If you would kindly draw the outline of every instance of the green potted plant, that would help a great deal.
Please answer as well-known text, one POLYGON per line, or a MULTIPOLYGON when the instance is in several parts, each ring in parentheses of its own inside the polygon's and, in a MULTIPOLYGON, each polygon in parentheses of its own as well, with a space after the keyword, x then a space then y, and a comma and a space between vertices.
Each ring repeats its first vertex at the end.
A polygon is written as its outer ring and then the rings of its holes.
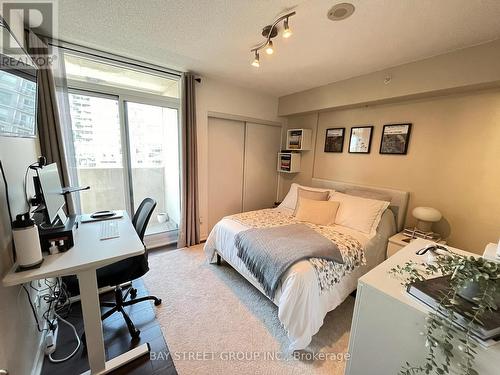
POLYGON ((500 264, 486 260, 481 257, 465 256, 451 252, 434 254, 434 261, 429 263, 408 262, 401 266, 397 266, 390 271, 391 274, 401 279, 406 287, 415 281, 422 281, 433 276, 450 276, 450 287, 447 292, 443 293, 436 309, 427 315, 424 335, 426 339, 427 356, 423 364, 411 364, 407 362, 401 367, 400 375, 433 374, 449 374, 453 362, 457 364, 460 374, 467 375, 479 375, 474 366, 477 345, 474 341, 473 331, 483 324, 481 320, 485 313, 497 309, 498 297, 500 290, 500 264), (467 319, 467 324, 462 328, 457 325, 457 318, 456 314, 459 296, 474 303, 473 313, 463 312, 467 319))

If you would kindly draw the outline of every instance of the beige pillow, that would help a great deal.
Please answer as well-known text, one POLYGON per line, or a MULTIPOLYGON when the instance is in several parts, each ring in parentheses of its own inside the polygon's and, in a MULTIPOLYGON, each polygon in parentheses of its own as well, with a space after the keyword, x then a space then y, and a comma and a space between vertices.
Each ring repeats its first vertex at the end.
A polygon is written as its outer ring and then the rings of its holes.
POLYGON ((333 225, 335 222, 336 215, 339 207, 339 202, 333 201, 322 201, 314 200, 303 198, 299 198, 295 216, 299 221, 304 221, 319 225, 326 225, 324 226, 333 225))
POLYGON ((330 193, 329 191, 314 191, 306 189, 299 187, 297 190, 297 201, 294 212, 294 216, 296 214, 299 203, 301 198, 318 201, 327 201, 329 197, 330 193))

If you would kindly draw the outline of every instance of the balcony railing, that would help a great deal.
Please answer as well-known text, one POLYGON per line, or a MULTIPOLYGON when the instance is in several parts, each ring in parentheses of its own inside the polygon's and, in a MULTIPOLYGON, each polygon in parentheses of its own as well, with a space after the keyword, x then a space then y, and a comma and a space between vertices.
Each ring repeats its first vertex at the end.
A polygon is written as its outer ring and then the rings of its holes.
MULTIPOLYGON (((174 195, 177 190, 167 184, 164 167, 158 168, 132 168, 134 203, 135 210, 146 196, 157 200, 157 206, 151 217, 146 234, 151 234, 174 230, 178 229, 179 207, 179 197, 174 195)), ((91 189, 80 193, 81 211, 85 213, 89 213, 101 210, 126 210, 126 195, 123 168, 96 168, 78 167, 79 185, 90 185, 91 189)))

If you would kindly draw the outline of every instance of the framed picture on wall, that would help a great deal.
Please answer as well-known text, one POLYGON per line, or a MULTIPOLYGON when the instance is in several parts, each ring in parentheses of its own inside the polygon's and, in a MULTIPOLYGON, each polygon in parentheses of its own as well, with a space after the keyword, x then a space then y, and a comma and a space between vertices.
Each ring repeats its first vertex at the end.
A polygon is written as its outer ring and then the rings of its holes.
POLYGON ((412 123, 406 123, 404 124, 392 124, 384 125, 380 147, 379 154, 385 154, 404 155, 407 153, 410 136, 411 128, 412 123))
POLYGON ((373 131, 374 126, 361 126, 357 127, 352 127, 350 132, 349 153, 362 153, 366 154, 370 153, 371 143, 373 131))
POLYGON ((324 152, 343 153, 343 148, 345 132, 345 128, 327 128, 326 131, 324 152))

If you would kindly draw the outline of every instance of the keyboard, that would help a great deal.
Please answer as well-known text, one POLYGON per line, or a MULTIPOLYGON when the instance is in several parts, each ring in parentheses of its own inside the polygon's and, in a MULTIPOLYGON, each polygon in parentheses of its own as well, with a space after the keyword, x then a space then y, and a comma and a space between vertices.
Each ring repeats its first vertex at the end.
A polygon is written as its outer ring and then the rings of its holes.
POLYGON ((102 221, 100 224, 100 234, 99 236, 100 240, 104 240, 121 237, 120 236, 118 222, 114 220, 105 220, 107 221, 102 221))

